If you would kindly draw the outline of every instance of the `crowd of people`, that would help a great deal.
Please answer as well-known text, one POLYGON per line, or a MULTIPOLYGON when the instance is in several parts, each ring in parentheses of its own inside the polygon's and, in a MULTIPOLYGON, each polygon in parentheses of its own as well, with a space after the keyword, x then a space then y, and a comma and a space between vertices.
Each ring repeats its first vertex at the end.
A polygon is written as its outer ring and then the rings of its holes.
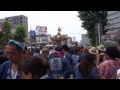
POLYGON ((65 44, 65 45, 53 47, 54 46, 42 48, 37 48, 36 50, 32 51, 31 51, 23 46, 19 41, 11 40, 9 42, 3 45, 3 48, 1 53, 0 54, 0 79, 120 79, 120 52, 119 48, 115 47, 107 47, 107 49, 104 45, 100 45, 96 47, 92 47, 90 48, 81 46, 81 47, 76 46, 72 47, 67 47, 69 46, 65 44))

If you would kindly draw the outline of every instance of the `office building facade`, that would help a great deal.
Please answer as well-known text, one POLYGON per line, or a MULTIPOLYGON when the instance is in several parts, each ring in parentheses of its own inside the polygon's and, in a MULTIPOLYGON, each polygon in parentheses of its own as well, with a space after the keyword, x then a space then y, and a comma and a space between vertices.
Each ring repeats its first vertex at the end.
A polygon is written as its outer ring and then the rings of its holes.
POLYGON ((82 34, 81 37, 81 45, 87 47, 91 44, 90 43, 89 39, 86 34, 82 34))
MULTIPOLYGON (((15 16, 7 17, 4 19, 10 21, 12 25, 12 32, 11 30, 12 34, 15 30, 17 26, 21 24, 25 26, 27 31, 25 32, 28 34, 28 18, 27 17, 23 15, 18 15, 20 16, 15 16)), ((28 36, 29 35, 27 35, 27 36, 28 36)))
POLYGON ((109 30, 107 31, 106 36, 105 34, 102 38, 106 40, 109 40, 115 42, 119 39, 120 39, 120 35, 117 34, 120 34, 120 11, 108 11, 108 17, 107 15, 108 23, 108 24, 106 28, 109 30))

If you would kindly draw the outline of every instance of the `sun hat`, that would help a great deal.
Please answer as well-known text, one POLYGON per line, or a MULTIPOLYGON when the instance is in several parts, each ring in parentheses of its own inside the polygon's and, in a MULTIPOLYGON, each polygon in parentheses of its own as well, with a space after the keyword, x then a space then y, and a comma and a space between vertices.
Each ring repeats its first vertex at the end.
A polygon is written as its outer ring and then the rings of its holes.
POLYGON ((106 51, 106 49, 104 45, 100 45, 96 48, 101 51, 106 51))
POLYGON ((89 49, 89 53, 94 54, 98 54, 98 51, 96 47, 92 47, 89 49))

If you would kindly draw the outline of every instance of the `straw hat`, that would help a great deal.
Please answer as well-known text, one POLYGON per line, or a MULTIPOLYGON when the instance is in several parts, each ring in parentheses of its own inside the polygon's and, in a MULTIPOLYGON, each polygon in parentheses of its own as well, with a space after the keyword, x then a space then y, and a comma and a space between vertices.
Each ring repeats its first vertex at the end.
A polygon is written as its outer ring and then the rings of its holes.
POLYGON ((94 54, 98 54, 98 50, 94 47, 92 47, 89 49, 89 53, 94 54))
POLYGON ((106 51, 106 47, 105 49, 104 45, 100 45, 96 48, 98 48, 98 50, 102 51, 106 51))

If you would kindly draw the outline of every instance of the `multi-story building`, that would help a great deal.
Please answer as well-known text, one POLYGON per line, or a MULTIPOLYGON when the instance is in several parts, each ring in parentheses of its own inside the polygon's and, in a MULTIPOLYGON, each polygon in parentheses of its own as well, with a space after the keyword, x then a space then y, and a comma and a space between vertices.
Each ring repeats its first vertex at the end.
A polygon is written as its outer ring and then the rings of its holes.
POLYGON ((51 38, 51 34, 47 34, 48 40, 48 44, 52 44, 52 40, 49 38, 51 38))
MULTIPOLYGON (((32 37, 30 37, 30 30, 28 34, 28 38, 29 42, 28 40, 29 44, 28 46, 31 47, 31 46, 34 47, 38 47, 39 49, 40 46, 53 45, 53 43, 51 39, 49 38, 53 37, 49 34, 40 34, 36 32, 36 34, 32 37)), ((71 45, 72 43, 72 38, 67 36, 68 35, 64 34, 65 37, 69 37, 68 38, 66 42, 66 44, 71 45)), ((65 44, 65 40, 64 42, 63 40, 62 45, 65 44)), ((31 30, 34 31, 36 30, 31 30)))
POLYGON ((89 46, 90 44, 89 38, 88 38, 86 34, 82 34, 81 37, 81 45, 84 46, 89 46))
POLYGON ((103 36, 103 38, 107 40, 114 41, 114 42, 117 41, 118 37, 120 39, 119 37, 120 35, 117 34, 120 34, 120 11, 108 11, 108 17, 107 15, 108 23, 107 28, 108 30, 106 34, 106 35, 103 36))
MULTIPOLYGON (((33 45, 32 46, 40 47, 41 46, 45 46, 49 44, 52 44, 52 42, 50 38, 52 36, 49 34, 40 34, 36 32, 35 36, 33 36, 33 40, 30 36, 30 30, 28 34, 29 46, 33 45)), ((31 30, 34 31, 36 30, 31 30)))
POLYGON ((7 20, 11 22, 12 28, 11 32, 13 33, 18 25, 22 24, 23 25, 26 27, 26 35, 27 33, 26 38, 27 41, 28 37, 28 18, 26 16, 22 15, 20 15, 16 16, 6 17, 4 19, 0 19, 0 22, 8 21, 7 20))
POLYGON ((22 15, 19 15, 17 16, 5 17, 5 20, 9 20, 11 22, 12 26, 12 31, 11 32, 13 33, 18 25, 22 24, 23 25, 26 27, 26 35, 27 33, 26 38, 27 41, 28 37, 28 18, 26 16, 22 15))
POLYGON ((0 19, 0 23, 1 21, 2 23, 6 20, 4 19, 0 19))
POLYGON ((25 26, 28 31, 28 18, 27 17, 23 15, 20 15, 18 16, 6 17, 5 20, 9 20, 10 21, 12 25, 12 29, 13 29, 17 28, 15 27, 21 24, 25 26))
POLYGON ((72 37, 68 37, 67 42, 68 45, 72 45, 72 37))
MULTIPOLYGON (((53 43, 51 39, 52 36, 49 34, 47 34, 47 26, 41 26, 37 25, 35 30, 33 30, 29 31, 28 36, 29 42, 29 46, 34 46, 35 47, 36 46, 37 47, 49 45, 53 45, 53 43), (35 33, 36 34, 32 37, 35 37, 36 38, 33 38, 35 40, 32 40, 32 39, 31 35, 33 34, 31 33, 30 35, 30 31, 31 32, 35 33)), ((67 36, 69 35, 65 34, 62 36, 67 37, 69 38, 67 40, 62 42, 62 44, 66 44, 65 43, 70 45, 72 42, 72 38, 70 37, 67 36)))
POLYGON ((48 35, 43 35, 45 34, 41 35, 38 35, 37 39, 36 37, 37 43, 38 45, 42 46, 46 46, 48 43, 48 35))

